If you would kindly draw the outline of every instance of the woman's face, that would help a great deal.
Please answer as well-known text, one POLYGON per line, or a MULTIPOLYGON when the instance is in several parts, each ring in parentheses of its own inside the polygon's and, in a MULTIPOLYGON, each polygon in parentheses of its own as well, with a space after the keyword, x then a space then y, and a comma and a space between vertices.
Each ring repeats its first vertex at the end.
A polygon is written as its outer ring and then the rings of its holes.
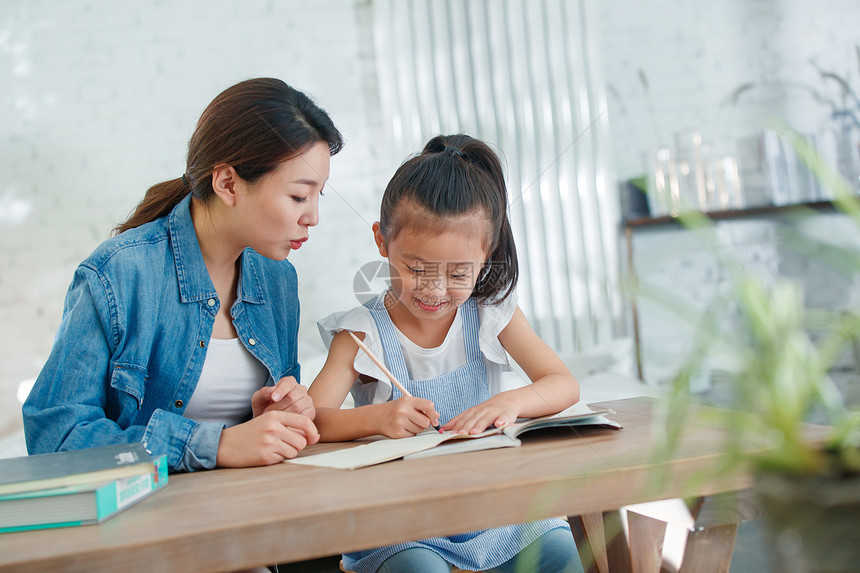
POLYGON ((320 195, 329 176, 330 156, 328 143, 318 142, 302 155, 283 162, 274 170, 253 183, 244 182, 242 192, 237 198, 237 223, 245 235, 244 243, 265 257, 277 260, 285 259, 292 250, 299 249, 309 236, 309 227, 317 225, 319 218, 318 206, 320 195))

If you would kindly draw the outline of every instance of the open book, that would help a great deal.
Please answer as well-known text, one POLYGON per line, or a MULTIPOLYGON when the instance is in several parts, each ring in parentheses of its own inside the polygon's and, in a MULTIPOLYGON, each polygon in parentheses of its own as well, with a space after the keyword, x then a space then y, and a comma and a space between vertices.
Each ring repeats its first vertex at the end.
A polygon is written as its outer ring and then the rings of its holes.
POLYGON ((396 439, 385 438, 347 449, 295 458, 287 461, 294 464, 346 469, 356 469, 401 458, 408 458, 516 446, 521 444, 518 436, 528 431, 545 428, 568 426, 600 426, 621 429, 619 424, 605 417, 611 410, 591 410, 585 403, 579 403, 555 415, 523 420, 500 428, 492 428, 475 435, 456 434, 450 431, 441 433, 430 430, 412 437, 396 439))

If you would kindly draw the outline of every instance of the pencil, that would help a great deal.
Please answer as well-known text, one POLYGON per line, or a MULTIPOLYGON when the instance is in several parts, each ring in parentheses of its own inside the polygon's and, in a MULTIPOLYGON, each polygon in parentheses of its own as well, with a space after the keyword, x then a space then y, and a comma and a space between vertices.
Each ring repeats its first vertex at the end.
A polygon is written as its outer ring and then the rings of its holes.
MULTIPOLYGON (((412 395, 376 355, 351 331, 347 331, 349 334, 357 344, 365 353, 383 372, 389 379, 393 385, 397 387, 400 392, 405 396, 412 396, 412 395)), ((439 425, 433 425, 434 429, 439 432, 443 431, 439 425)))

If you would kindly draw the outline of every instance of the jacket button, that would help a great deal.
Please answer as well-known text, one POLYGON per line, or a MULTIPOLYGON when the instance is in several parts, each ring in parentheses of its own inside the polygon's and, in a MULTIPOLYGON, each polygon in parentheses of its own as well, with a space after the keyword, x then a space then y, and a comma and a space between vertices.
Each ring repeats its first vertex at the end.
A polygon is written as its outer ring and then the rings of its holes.
POLYGON ((183 401, 180 399, 179 399, 175 401, 175 405, 177 408, 181 408, 183 405, 183 401))
POLYGON ((201 348, 205 348, 205 341, 201 340, 199 343, 201 348))
POLYGON ((248 341, 248 343, 252 346, 254 346, 256 343, 255 339, 251 338, 248 341))
POLYGON ((207 303, 209 305, 207 306, 213 307, 216 303, 214 299, 209 299, 207 303))

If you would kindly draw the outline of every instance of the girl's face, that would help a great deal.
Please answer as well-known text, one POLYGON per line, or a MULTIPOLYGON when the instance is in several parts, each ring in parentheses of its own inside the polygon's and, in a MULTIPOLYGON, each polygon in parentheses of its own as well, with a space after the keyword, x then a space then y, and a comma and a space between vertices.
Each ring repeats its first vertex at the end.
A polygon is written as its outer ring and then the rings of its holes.
POLYGON ((381 232, 379 222, 373 224, 375 239, 381 255, 388 258, 391 274, 392 290, 398 304, 404 305, 416 318, 433 320, 450 316, 453 311, 470 297, 487 257, 486 240, 488 233, 488 221, 479 213, 457 217, 454 221, 447 221, 439 232, 427 231, 418 232, 403 227, 392 241, 386 241, 381 232))
POLYGON ((237 206, 242 207, 236 213, 237 223, 246 235, 244 243, 265 257, 277 260, 285 259, 292 250, 298 249, 309 236, 308 229, 319 222, 319 197, 329 175, 330 161, 329 147, 325 142, 318 142, 302 155, 283 162, 273 171, 265 175, 253 184, 242 181, 245 190, 237 200, 237 206))

